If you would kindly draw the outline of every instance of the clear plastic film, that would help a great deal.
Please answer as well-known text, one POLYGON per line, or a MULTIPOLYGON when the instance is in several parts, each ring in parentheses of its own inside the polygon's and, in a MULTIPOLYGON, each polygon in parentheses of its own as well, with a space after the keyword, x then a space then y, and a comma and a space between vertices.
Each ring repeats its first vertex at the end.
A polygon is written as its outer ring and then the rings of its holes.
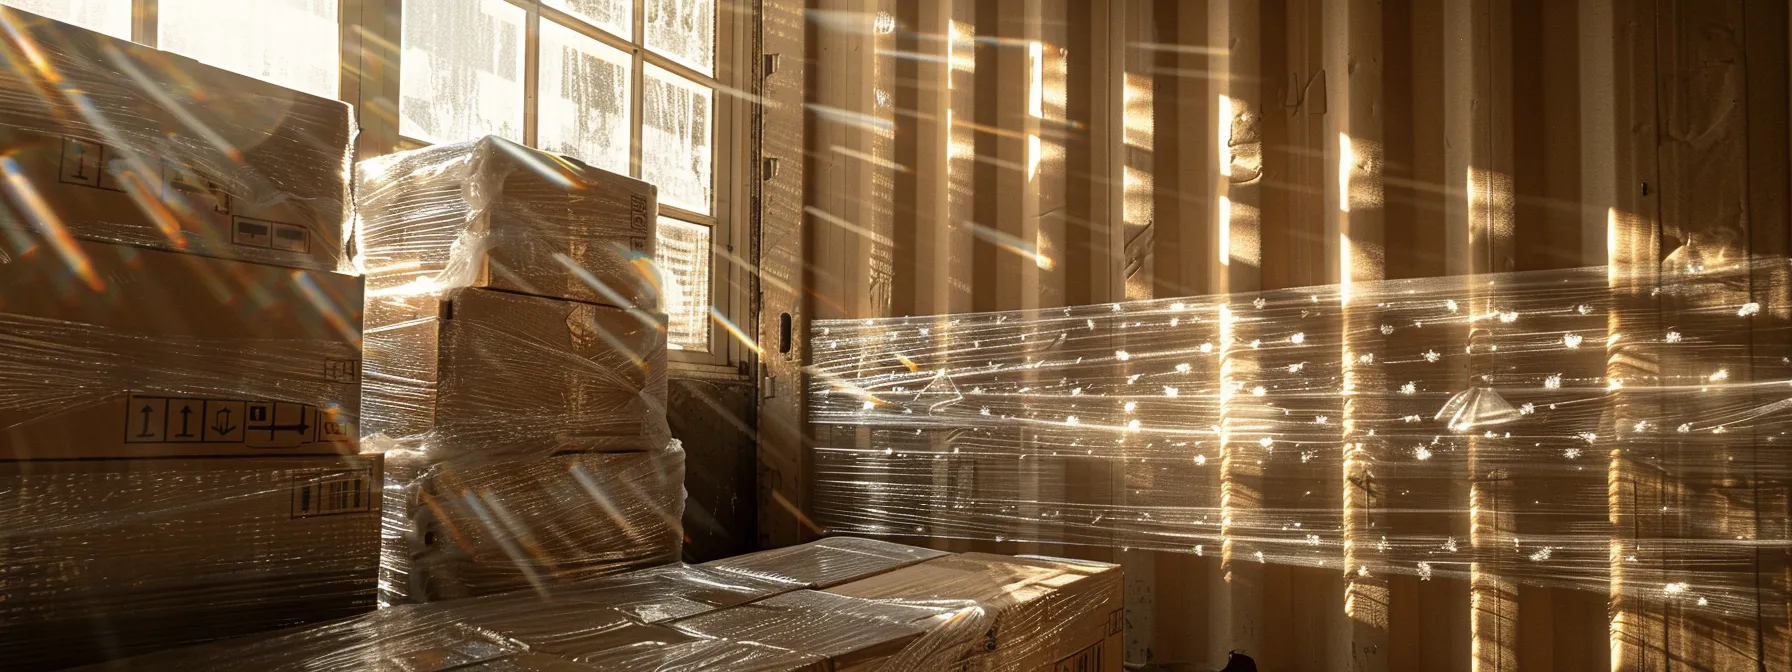
POLYGON ((358 165, 358 206, 360 261, 375 295, 435 293, 462 287, 484 287, 658 312, 661 283, 653 267, 658 199, 653 185, 492 136, 474 141, 437 146, 370 159, 358 165))
MULTIPOLYGON (((779 557, 796 563, 778 572, 793 580, 775 581, 714 567, 674 565, 558 586, 548 595, 528 591, 421 605, 404 605, 330 624, 120 661, 112 669, 249 669, 321 671, 374 669, 435 670, 765 670, 1045 670, 1055 663, 1082 663, 1067 669, 1118 669, 1119 568, 1097 563, 972 555, 922 558, 924 550, 828 540, 782 551, 779 557), (852 579, 832 589, 818 589, 817 580, 852 579), (886 563, 866 562, 872 554, 888 558, 886 563)), ((762 567, 777 565, 776 557, 747 556, 740 561, 762 567)))
POLYGON ((346 270, 350 199, 348 179, 354 126, 347 104, 297 92, 181 57, 7 8, 0 8, 0 51, 13 66, 0 71, 0 136, 8 150, 0 158, 0 227, 320 270, 346 270))
POLYGON ((375 608, 381 460, 376 456, 302 456, 298 457, 24 461, 0 462, 0 583, 0 657, 9 669, 53 669, 354 615, 375 608))
POLYGON ((1611 591, 1722 613, 1752 613, 1759 591, 1786 591, 1763 564, 1788 553, 1784 500, 1792 462, 1784 450, 1792 393, 1784 258, 1720 264, 1681 251, 1648 283, 1601 268, 1381 282, 1001 313, 818 322, 813 327, 809 414, 817 437, 815 515, 831 532, 1102 545, 1196 553, 1235 563, 1277 563, 1333 568, 1357 578, 1405 574, 1425 579, 1483 574, 1511 582, 1611 591))
POLYGON ((360 389, 361 281, 356 277, 77 240, 12 233, 0 237, 0 419, 0 459, 22 459, 355 453, 360 389))
POLYGON ((433 295, 373 297, 369 299, 363 413, 366 436, 381 436, 440 460, 467 455, 483 459, 537 457, 570 452, 650 451, 663 448, 671 438, 666 418, 666 362, 663 318, 638 311, 482 289, 463 289, 439 298, 433 295))
POLYGON ((465 459, 431 463, 420 454, 401 450, 388 452, 381 572, 382 601, 389 604, 469 597, 526 589, 545 593, 555 584, 679 561, 682 537, 684 454, 676 440, 666 449, 648 452, 574 454, 543 458, 483 461, 465 459))

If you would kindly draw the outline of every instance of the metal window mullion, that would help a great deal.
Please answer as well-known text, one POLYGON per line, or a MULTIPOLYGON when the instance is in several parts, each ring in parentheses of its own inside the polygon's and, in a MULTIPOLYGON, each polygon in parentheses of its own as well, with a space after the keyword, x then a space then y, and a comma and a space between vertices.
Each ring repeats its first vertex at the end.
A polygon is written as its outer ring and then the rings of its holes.
POLYGON ((718 217, 710 215, 704 215, 670 205, 660 204, 659 209, 659 215, 666 218, 675 219, 694 224, 698 224, 714 228, 717 224, 718 217))
POLYGON ((132 25, 132 37, 131 41, 151 47, 158 47, 158 28, 159 0, 133 0, 132 5, 133 16, 132 25))
POLYGON ((561 10, 543 5, 538 8, 542 19, 550 21, 598 41, 608 46, 627 52, 632 52, 636 47, 631 41, 608 31, 577 16, 561 10))
POLYGON ((522 140, 524 145, 534 147, 538 145, 539 103, 540 39, 541 6, 537 3, 530 3, 526 8, 528 12, 525 21, 525 55, 524 72, 525 114, 522 140))
MULTIPOLYGON (((743 82, 740 69, 754 60, 741 54, 736 35, 740 14, 730 9, 728 0, 717 0, 711 27, 710 70, 715 74, 710 90, 710 141, 714 148, 710 153, 710 209, 715 212, 715 226, 710 227, 710 305, 735 324, 746 324, 748 315, 741 293, 745 272, 740 262, 735 224, 740 219, 743 193, 737 178, 750 174, 742 165, 745 148, 745 134, 740 132, 740 95, 722 95, 722 81, 743 82), (732 54, 725 69, 722 65, 722 54, 732 54), (722 16, 728 16, 725 30, 722 16)), ((714 364, 745 361, 745 347, 711 320, 710 329, 710 354, 714 364)))
POLYGON ((341 0, 338 4, 338 99, 355 106, 355 114, 358 115, 361 105, 362 68, 360 64, 363 51, 362 38, 365 0, 341 0))
POLYGON ((644 49, 639 46, 644 37, 645 0, 635 0, 631 17, 633 40, 630 47, 632 74, 630 110, 630 175, 638 178, 642 176, 641 164, 644 118, 644 49))
POLYGON ((682 63, 642 47, 640 50, 646 60, 651 64, 664 70, 675 73, 688 80, 712 89, 720 89, 729 88, 722 85, 717 77, 704 74, 682 63))

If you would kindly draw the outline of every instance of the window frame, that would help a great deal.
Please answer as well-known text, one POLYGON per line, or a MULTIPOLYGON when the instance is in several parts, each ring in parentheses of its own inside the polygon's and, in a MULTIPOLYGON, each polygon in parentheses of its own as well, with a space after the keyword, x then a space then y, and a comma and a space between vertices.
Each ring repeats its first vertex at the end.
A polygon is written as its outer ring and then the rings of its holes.
MULTIPOLYGON (((705 74, 674 59, 645 48, 646 0, 633 0, 632 32, 642 37, 639 43, 611 33, 569 12, 547 6, 544 0, 501 0, 526 11, 523 143, 535 147, 538 136, 541 22, 551 21, 627 54, 631 59, 630 171, 640 175, 642 118, 646 63, 708 88, 711 92, 711 212, 705 215, 661 203, 660 216, 711 227, 710 301, 714 309, 751 339, 750 259, 750 192, 744 182, 749 173, 751 97, 743 94, 751 75, 751 8, 745 0, 716 0, 712 75, 705 74)), ((399 134, 397 121, 402 33, 402 0, 339 0, 339 99, 354 105, 361 131, 357 141, 356 161, 431 144, 399 134)), ((709 323, 709 351, 668 350, 673 370, 696 377, 746 378, 759 352, 712 319, 709 323)), ((132 42, 158 47, 158 0, 133 0, 132 42)))

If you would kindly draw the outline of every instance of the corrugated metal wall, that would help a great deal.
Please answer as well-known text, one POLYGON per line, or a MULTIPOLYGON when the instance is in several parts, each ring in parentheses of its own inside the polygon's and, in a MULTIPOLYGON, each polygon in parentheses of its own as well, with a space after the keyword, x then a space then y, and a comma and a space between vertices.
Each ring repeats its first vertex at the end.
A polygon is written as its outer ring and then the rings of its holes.
MULTIPOLYGON (((1722 255, 1788 252, 1788 20, 1786 3, 1749 0, 763 0, 760 233, 763 344, 760 455, 762 544, 783 545, 820 531, 805 515, 808 477, 800 380, 808 320, 1030 308, 1373 280, 1613 264, 1616 277, 1652 278, 1664 257, 1689 243, 1722 255)), ((994 550, 1072 554, 1128 564, 1130 661, 1218 668, 1229 649, 1251 650, 1267 670, 1792 669, 1792 606, 1762 590, 1755 612, 1713 623, 1640 598, 1520 585, 1486 569, 1468 580, 1350 579, 1334 571, 1227 562, 1215 557, 1007 543, 994 550)), ((1645 497, 1613 497, 1611 520, 1642 538, 1676 523, 1645 497)), ((1789 532, 1786 494, 1757 496, 1747 533, 1782 540, 1789 532)), ((1077 473, 1077 490, 1124 500, 1112 473, 1077 473)), ((1515 525, 1496 510, 1463 535, 1492 544, 1515 525)), ((1626 457, 1612 457, 1613 479, 1641 492, 1649 476, 1626 457)), ((1788 561, 1775 552, 1757 563, 1763 584, 1786 585, 1788 561)), ((1313 473, 1315 489, 1342 493, 1343 473, 1313 473)), ((1249 488, 1252 473, 1224 472, 1222 486, 1249 488)), ((1273 491, 1247 506, 1293 505, 1273 491)), ((1613 582, 1651 579, 1613 567, 1613 582)), ((1482 484, 1462 484, 1485 502, 1482 484)))

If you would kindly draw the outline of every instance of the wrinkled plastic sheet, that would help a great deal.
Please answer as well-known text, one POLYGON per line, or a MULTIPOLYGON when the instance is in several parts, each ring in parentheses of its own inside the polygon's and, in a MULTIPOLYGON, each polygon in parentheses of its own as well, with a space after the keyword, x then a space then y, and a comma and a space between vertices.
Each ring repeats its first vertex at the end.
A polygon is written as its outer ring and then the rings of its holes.
POLYGON ((661 282, 654 266, 658 204, 656 187, 639 180, 593 168, 571 158, 539 151, 493 135, 478 140, 440 145, 373 158, 357 165, 358 266, 368 277, 370 297, 439 294, 465 287, 488 287, 538 296, 564 298, 652 312, 659 311, 661 282))
POLYGON ((646 451, 664 447, 671 438, 665 410, 667 368, 663 317, 591 304, 482 289, 462 289, 441 297, 430 294, 368 298, 362 418, 364 433, 437 458, 464 456, 482 459, 544 457, 560 453, 646 451))
POLYGON ((542 458, 432 461, 414 451, 388 451, 381 570, 382 603, 393 604, 471 597, 522 589, 547 594, 553 585, 650 566, 679 562, 683 540, 684 452, 676 439, 660 451, 573 454, 542 458))
POLYGON ((1757 563, 1792 550, 1784 523, 1792 454, 1784 451, 1792 405, 1786 259, 1713 262, 1676 254, 1647 281, 1599 268, 1380 282, 1009 312, 818 322, 812 326, 808 411, 815 439, 815 516, 830 532, 1101 545, 1194 553, 1233 563, 1272 563, 1331 568, 1355 576, 1467 577, 1475 570, 1519 583, 1633 592, 1702 609, 1752 612, 1756 590, 1785 590, 1772 581, 1757 588, 1757 563))

